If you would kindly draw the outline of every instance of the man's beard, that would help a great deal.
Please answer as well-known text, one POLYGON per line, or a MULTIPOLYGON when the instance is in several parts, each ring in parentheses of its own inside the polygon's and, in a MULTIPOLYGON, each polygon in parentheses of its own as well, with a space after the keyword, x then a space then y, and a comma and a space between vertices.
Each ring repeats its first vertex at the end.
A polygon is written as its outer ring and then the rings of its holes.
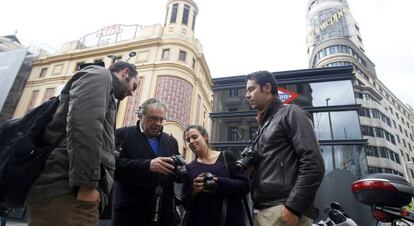
POLYGON ((126 96, 127 87, 126 85, 128 84, 123 84, 127 81, 122 82, 119 78, 115 77, 113 80, 114 94, 115 98, 119 100, 123 100, 126 96))

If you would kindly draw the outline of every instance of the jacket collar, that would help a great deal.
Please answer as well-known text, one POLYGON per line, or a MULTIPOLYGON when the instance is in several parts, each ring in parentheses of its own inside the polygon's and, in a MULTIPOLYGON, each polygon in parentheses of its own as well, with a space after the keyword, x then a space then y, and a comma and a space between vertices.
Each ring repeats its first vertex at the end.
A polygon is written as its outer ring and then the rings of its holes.
POLYGON ((276 98, 274 99, 273 99, 265 110, 263 112, 265 113, 262 113, 258 112, 258 116, 257 118, 260 125, 262 125, 272 116, 277 112, 278 112, 283 105, 282 101, 276 98), (260 117, 259 114, 262 114, 260 117))

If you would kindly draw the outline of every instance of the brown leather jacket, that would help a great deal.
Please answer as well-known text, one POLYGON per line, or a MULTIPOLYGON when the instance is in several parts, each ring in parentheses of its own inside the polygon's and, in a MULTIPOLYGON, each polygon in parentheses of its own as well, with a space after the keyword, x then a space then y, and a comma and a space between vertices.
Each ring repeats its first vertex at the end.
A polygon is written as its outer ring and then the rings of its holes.
POLYGON ((281 204, 286 206, 297 214, 304 214, 311 218, 315 217, 312 210, 315 194, 324 176, 324 163, 320 151, 320 146, 315 136, 312 124, 308 114, 301 108, 295 105, 284 105, 278 100, 271 103, 265 114, 259 130, 261 134, 255 147, 261 157, 255 168, 252 179, 252 198, 254 202, 255 208, 262 209, 281 204))

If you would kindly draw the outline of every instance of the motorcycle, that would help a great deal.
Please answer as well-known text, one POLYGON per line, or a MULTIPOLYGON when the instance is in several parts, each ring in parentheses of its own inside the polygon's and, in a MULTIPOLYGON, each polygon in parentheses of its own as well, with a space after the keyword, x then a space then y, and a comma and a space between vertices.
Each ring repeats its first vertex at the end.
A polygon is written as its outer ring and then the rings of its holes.
POLYGON ((329 216, 328 217, 325 221, 321 221, 316 224, 313 224, 313 226, 358 226, 345 212, 343 208, 336 202, 332 202, 329 207, 325 209, 325 213, 329 216))
POLYGON ((397 175, 382 173, 377 174, 371 174, 361 180, 355 181, 352 185, 352 191, 356 199, 363 204, 370 206, 372 214, 375 219, 373 223, 374 226, 383 225, 380 223, 387 223, 393 226, 414 226, 414 211, 406 207, 412 201, 413 195, 413 187, 402 177, 397 175))
POLYGON ((11 209, 9 208, 1 208, 1 205, 0 207, 0 226, 5 226, 7 221, 8 214, 10 213, 11 209))

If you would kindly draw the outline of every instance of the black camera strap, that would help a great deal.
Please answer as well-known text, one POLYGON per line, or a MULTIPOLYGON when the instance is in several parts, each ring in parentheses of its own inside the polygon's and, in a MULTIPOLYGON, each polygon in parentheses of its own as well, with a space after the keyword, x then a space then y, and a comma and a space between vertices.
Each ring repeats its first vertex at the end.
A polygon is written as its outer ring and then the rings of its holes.
POLYGON ((269 125, 273 117, 273 116, 269 119, 271 120, 267 120, 264 125, 259 127, 255 134, 255 135, 251 140, 250 138, 249 144, 252 148, 253 147, 256 145, 260 138, 262 134, 264 129, 269 125))
POLYGON ((163 189, 161 185, 157 185, 156 187, 154 197, 155 195, 154 204, 155 206, 154 213, 151 226, 158 226, 160 225, 161 213, 162 197, 163 193, 163 189))
MULTIPOLYGON (((249 221, 250 225, 253 226, 253 221, 248 202, 245 195, 242 198, 243 206, 249 221)), ((226 197, 223 202, 222 210, 221 219, 220 225, 223 226, 225 225, 226 216, 227 212, 227 203, 228 201, 226 197)), ((223 159, 225 167, 228 173, 229 177, 231 177, 231 175, 230 171, 228 167, 227 161, 225 153, 227 152, 223 151, 223 159)))
POLYGON ((260 138, 262 134, 264 129, 269 126, 270 122, 272 121, 275 114, 282 108, 286 106, 286 105, 281 104, 283 105, 277 105, 275 109, 271 111, 269 111, 269 108, 265 115, 270 114, 270 112, 273 112, 271 116, 269 116, 269 119, 265 121, 264 125, 260 126, 256 132, 255 136, 249 141, 249 144, 253 147, 254 147, 260 138))
MULTIPOLYGON (((228 198, 224 198, 223 200, 222 209, 221 213, 220 226, 225 226, 227 214, 228 198)), ((222 152, 223 156, 223 161, 226 169, 229 176, 230 177, 231 177, 230 174, 228 167, 228 166, 225 154, 226 152, 224 151, 222 152)))

